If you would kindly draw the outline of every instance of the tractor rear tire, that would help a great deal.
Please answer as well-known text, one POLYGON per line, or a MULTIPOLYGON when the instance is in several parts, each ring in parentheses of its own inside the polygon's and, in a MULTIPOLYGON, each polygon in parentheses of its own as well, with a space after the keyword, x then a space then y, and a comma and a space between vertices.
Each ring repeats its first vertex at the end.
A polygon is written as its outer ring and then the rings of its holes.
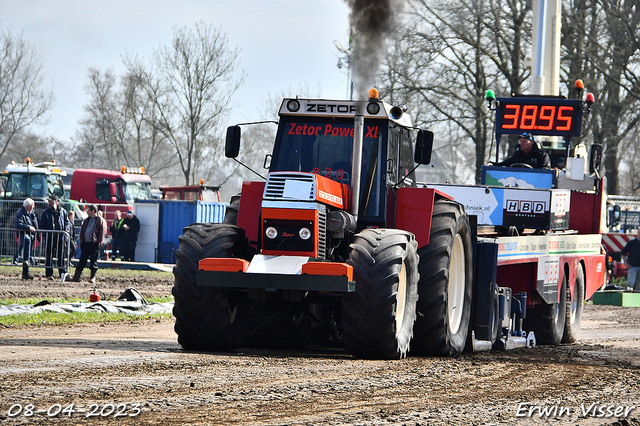
POLYGON ((225 216, 223 222, 228 224, 237 225, 238 216, 239 212, 240 198, 240 193, 231 197, 230 202, 225 211, 225 216))
POLYGON ((198 262, 202 259, 210 257, 217 258, 233 257, 248 258, 248 242, 243 229, 227 224, 196 223, 184 228, 183 235, 179 237, 180 244, 176 252, 176 265, 174 269, 175 283, 172 291, 175 301, 173 312, 176 319, 174 328, 178 336, 178 341, 185 350, 227 351, 239 348, 243 335, 243 322, 247 301, 242 299, 230 300, 227 288, 210 287, 197 285, 198 262))
POLYGON ((377 359, 400 359, 406 357, 413 334, 413 326, 416 314, 418 270, 417 244, 413 235, 404 231, 392 229, 365 229, 356 235, 350 247, 351 251, 347 263, 353 267, 354 277, 356 284, 355 292, 345 294, 342 304, 342 330, 346 351, 357 357, 377 359))
POLYGON ((574 295, 569 301, 569 293, 567 293, 566 317, 562 343, 574 343, 577 339, 579 332, 584 306, 585 278, 582 266, 579 264, 575 282, 574 295))
POLYGON ((414 341, 412 345, 412 354, 452 357, 460 354, 465 349, 470 323, 473 285, 473 275, 471 233, 468 217, 460 204, 446 200, 439 200, 434 203, 429 244, 418 251, 420 259, 419 267, 420 279, 418 290, 419 298, 417 307, 418 315, 414 329, 414 341))
POLYGON ((558 345, 561 341, 563 337, 567 315, 567 274, 564 272, 560 292, 560 299, 558 303, 539 305, 533 308, 527 310, 527 316, 524 323, 525 330, 533 330, 536 338, 537 344, 546 345, 558 345))

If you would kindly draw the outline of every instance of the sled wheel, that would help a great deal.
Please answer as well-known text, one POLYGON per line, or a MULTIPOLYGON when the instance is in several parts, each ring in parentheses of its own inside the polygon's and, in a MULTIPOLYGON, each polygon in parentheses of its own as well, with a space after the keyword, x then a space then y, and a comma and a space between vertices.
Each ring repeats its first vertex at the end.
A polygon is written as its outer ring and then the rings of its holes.
POLYGON ((572 343, 576 341, 579 333, 581 320, 584 306, 584 292, 585 283, 584 272, 581 265, 579 265, 575 281, 574 296, 569 299, 569 293, 567 293, 567 299, 566 317, 563 337, 562 340, 563 343, 572 343))
POLYGON ((527 316, 525 320, 525 330, 533 330, 538 344, 545 345, 557 345, 561 342, 565 328, 565 324, 567 317, 567 274, 565 271, 560 290, 560 299, 558 303, 540 305, 527 311, 527 316))
POLYGON ((406 357, 413 332, 413 327, 416 313, 415 309, 417 297, 418 271, 417 244, 413 235, 404 231, 392 229, 365 229, 354 237, 348 262, 353 268, 356 285, 355 292, 345 294, 342 304, 343 315, 342 320, 343 337, 346 350, 357 357, 381 359, 397 359, 406 357))
POLYGON ((471 233, 468 218, 460 204, 444 200, 434 203, 429 244, 418 251, 420 259, 420 280, 418 288, 419 297, 417 307, 418 315, 414 329, 414 341, 412 345, 412 353, 422 355, 449 356, 457 356, 464 350, 467 338, 471 313, 472 289, 472 272, 471 233))
POLYGON ((204 224, 198 223, 184 228, 183 235, 179 237, 180 244, 175 253, 177 262, 174 268, 175 283, 172 291, 175 301, 173 312, 176 319, 175 330, 178 336, 178 341, 185 350, 224 351, 236 349, 240 344, 242 337, 242 310, 247 301, 230 299, 228 290, 224 288, 197 286, 198 263, 201 259, 209 257, 217 258, 230 257, 246 258, 248 243, 243 229, 227 224, 204 224))

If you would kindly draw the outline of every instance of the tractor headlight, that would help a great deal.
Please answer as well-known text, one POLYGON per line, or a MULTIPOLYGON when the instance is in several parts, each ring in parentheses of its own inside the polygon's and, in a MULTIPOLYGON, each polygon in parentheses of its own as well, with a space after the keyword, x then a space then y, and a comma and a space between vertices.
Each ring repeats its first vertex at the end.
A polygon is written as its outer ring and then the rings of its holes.
POLYGON ((308 240, 311 236, 311 232, 308 228, 304 227, 306 228, 301 228, 299 232, 299 235, 302 240, 308 240))
POLYGON ((268 227, 265 231, 265 233, 266 237, 270 239, 274 239, 277 237, 278 233, 277 229, 274 227, 268 227))

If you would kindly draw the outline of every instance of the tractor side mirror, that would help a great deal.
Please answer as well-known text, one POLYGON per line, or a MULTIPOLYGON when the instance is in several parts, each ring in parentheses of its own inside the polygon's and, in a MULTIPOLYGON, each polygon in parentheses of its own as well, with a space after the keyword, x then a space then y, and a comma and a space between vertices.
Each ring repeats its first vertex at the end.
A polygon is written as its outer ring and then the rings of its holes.
POLYGON ((239 153, 241 134, 241 130, 240 126, 237 125, 233 126, 229 126, 227 129, 226 141, 225 150, 225 156, 228 158, 236 158, 239 153))
POLYGON ((590 160, 589 169, 590 175, 600 170, 602 159, 603 148, 602 144, 597 144, 595 143, 591 145, 589 158, 590 160))
POLYGON ((420 164, 426 165, 430 163, 431 159, 431 155, 433 146, 434 132, 427 130, 419 130, 417 135, 416 142, 414 158, 414 162, 420 164))
POLYGON ((117 187, 115 182, 110 182, 109 185, 109 193, 111 200, 112 203, 117 203, 118 196, 117 191, 117 187))

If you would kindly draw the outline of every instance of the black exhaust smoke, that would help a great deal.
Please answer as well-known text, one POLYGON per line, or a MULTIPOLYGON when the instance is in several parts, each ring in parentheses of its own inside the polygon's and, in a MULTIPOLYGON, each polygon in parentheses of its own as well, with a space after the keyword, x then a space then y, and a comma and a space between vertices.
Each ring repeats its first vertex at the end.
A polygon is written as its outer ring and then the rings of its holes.
POLYGON ((354 84, 354 96, 356 100, 368 100, 368 90, 373 87, 380 64, 383 60, 386 49, 386 42, 390 34, 395 30, 397 17, 406 2, 402 0, 345 0, 351 10, 349 19, 354 39, 352 65, 354 84))

